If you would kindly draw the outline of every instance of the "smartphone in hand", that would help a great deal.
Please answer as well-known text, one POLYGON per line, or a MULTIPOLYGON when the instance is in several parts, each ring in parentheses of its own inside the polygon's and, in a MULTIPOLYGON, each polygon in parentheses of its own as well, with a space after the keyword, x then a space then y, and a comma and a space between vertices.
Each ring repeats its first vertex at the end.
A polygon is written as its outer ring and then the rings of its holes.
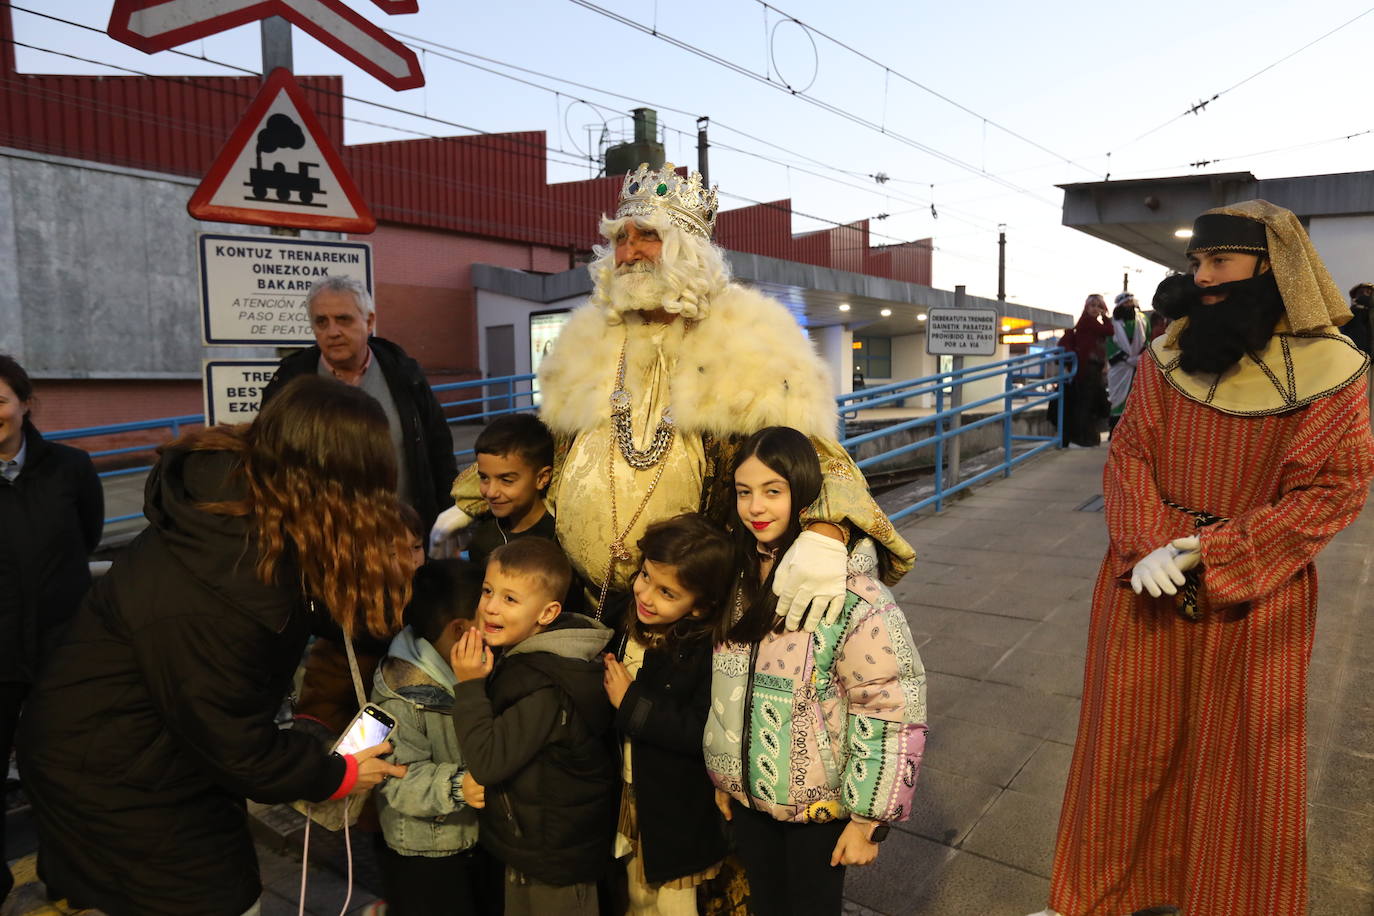
POLYGON ((341 756, 355 753, 386 741, 395 729, 395 720, 376 705, 369 703, 360 710, 331 750, 341 756))

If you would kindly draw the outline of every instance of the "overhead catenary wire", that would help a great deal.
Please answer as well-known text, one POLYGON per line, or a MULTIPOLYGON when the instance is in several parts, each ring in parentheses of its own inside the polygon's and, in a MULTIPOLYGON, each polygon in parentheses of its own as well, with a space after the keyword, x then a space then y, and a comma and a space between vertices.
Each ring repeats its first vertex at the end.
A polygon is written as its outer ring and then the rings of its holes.
POLYGON ((1156 133, 1191 114, 1195 115, 1200 113, 1216 100, 1262 75, 1374 12, 1374 7, 1371 7, 1249 75, 1228 87, 1194 103, 1184 110, 1137 136, 1133 139, 1114 148, 1112 152, 1117 152, 1156 133))
POLYGON ((939 160, 998 184, 1040 203, 1057 209, 1059 205, 996 174, 983 171, 977 166, 877 123, 849 112, 835 105, 803 92, 791 89, 744 66, 659 30, 653 30, 631 18, 597 5, 589 0, 570 0, 570 2, 631 28, 649 35, 731 71, 798 98, 813 106, 890 138, 939 160))
MULTIPOLYGON (((15 40, 9 39, 10 43, 34 51, 51 54, 95 66, 105 67, 138 76, 180 82, 197 79, 197 77, 173 76, 154 74, 117 64, 84 57, 15 40)), ((354 101, 371 104, 404 114, 474 131, 482 135, 499 137, 504 141, 518 142, 519 138, 490 133, 445 120, 395 107, 353 98, 345 94, 331 92, 314 87, 304 86, 305 90, 335 95, 354 101)), ((840 228, 855 228, 856 220, 844 222, 772 203, 764 203, 740 196, 723 194, 753 204, 784 211, 794 216, 840 228)), ((421 131, 349 116, 341 116, 346 120, 386 129, 399 131, 430 139, 445 139, 438 136, 421 131)), ((582 208, 559 204, 544 197, 524 194, 507 194, 503 196, 521 199, 525 202, 539 202, 541 206, 552 207, 570 212, 582 212, 582 208)), ((373 167, 394 174, 413 176, 422 175, 416 170, 373 163, 373 167)), ((453 216, 443 211, 432 211, 398 207, 393 209, 398 213, 432 216, 453 216)), ((232 64, 194 55, 184 55, 204 60, 209 63, 241 71, 254 76, 259 73, 232 64)), ((905 245, 915 243, 910 240, 870 230, 869 236, 885 239, 894 244, 905 245)), ((204 88, 248 101, 253 95, 232 90, 206 86, 204 88)), ((471 189, 486 189, 483 185, 466 182, 441 180, 443 184, 471 189)), ((564 152, 552 147, 540 147, 540 152, 525 155, 538 155, 541 159, 546 152, 564 152)), ((429 180, 440 180, 431 174, 425 172, 424 177, 429 180)), ((145 113, 131 110, 128 114, 140 117, 145 113)), ((164 126, 173 126, 171 119, 162 119, 164 126)), ((495 222, 485 221, 483 225, 496 226, 495 222)), ((156 124, 155 116, 144 120, 156 124)), ((175 125, 185 128, 184 123, 177 121, 175 125)), ((64 93, 45 93, 49 95, 68 95, 64 93)), ((512 152, 503 149, 504 154, 512 152)), ((475 221, 464 220, 470 224, 475 221)))
MULTIPOLYGON (((1095 171, 1070 158, 975 110, 888 65, 840 39, 763 0, 754 0, 766 10, 770 10, 796 23, 808 32, 819 36, 884 71, 884 97, 886 105, 887 79, 894 77, 936 98, 981 121, 984 126, 990 126, 1065 163, 1095 175, 1095 171)), ((886 122, 886 110, 884 110, 884 127, 886 122)))
MULTIPOLYGON (((576 165, 594 161, 594 157, 544 144, 540 144, 507 134, 487 131, 477 127, 320 87, 302 86, 306 91, 340 98, 409 117, 440 124, 479 135, 499 138, 502 153, 543 159, 548 155, 563 156, 565 165, 576 165), (510 143, 527 147, 528 151, 510 150, 510 143)), ((98 67, 105 67, 137 76, 183 82, 196 81, 194 76, 156 74, 10 39, 13 44, 38 52, 56 55, 98 67)), ((739 195, 726 195, 747 203, 782 210, 798 218, 840 228, 855 228, 860 219, 838 220, 789 207, 756 201, 739 195)), ((774 148, 813 162, 824 168, 848 175, 860 176, 864 173, 839 168, 737 129, 713 121, 713 126, 719 126, 774 148)), ((348 115, 340 115, 345 121, 430 139, 446 139, 433 133, 348 115)), ((205 56, 172 49, 169 53, 225 68, 249 76, 259 77, 260 73, 256 70, 205 56)), ((103 29, 24 7, 12 6, 15 10, 95 33, 104 34, 103 29)), ((748 155, 791 168, 800 167, 714 140, 713 145, 744 155, 748 155)), ((876 231, 869 227, 869 237, 897 245, 915 244, 914 240, 876 231)), ((932 250, 977 263, 986 263, 986 259, 971 256, 925 241, 932 250)), ((417 171, 373 163, 373 167, 396 175, 420 175, 417 171)), ((453 216, 437 211, 392 208, 398 213, 403 212, 434 217, 453 216)), ((254 95, 220 87, 205 86, 205 88, 248 100, 254 95)), ((580 208, 557 204, 545 198, 530 198, 542 201, 542 205, 572 211, 580 208)), ((494 190, 470 183, 446 181, 445 184, 486 191, 494 190)), ((634 97, 586 86, 593 91, 637 101, 634 97)), ((984 228, 977 220, 955 217, 976 228, 984 228)), ((530 86, 552 92, 558 91, 529 81, 521 81, 530 86)), ((581 86, 563 78, 535 73, 546 78, 581 86)), ((859 185, 848 185, 856 190, 873 193, 874 189, 859 185)), ((526 69, 489 58, 489 62, 517 69, 526 69)), ((596 108, 614 110, 584 99, 577 99, 596 108)), ((484 68, 478 68, 497 76, 512 78, 505 74, 484 68)), ((922 209, 927 202, 898 197, 906 202, 918 203, 922 209)), ((857 250, 860 246, 840 246, 836 251, 857 250)), ((666 109, 695 117, 689 112, 663 105, 666 109)), ((1050 249, 1031 244, 1030 246, 1054 254, 1050 249)), ((826 177, 804 169, 799 170, 818 177, 826 177)), ((449 48, 457 53, 471 53, 449 48)), ((138 111, 137 116, 144 117, 145 113, 138 111)), ((476 225, 470 220, 464 220, 470 225, 476 225)), ((426 174, 433 181, 435 176, 426 174)), ((79 104, 80 99, 71 99, 79 104)))
MULTIPOLYGON (((412 41, 438 49, 430 52, 438 57, 559 96, 559 90, 449 56, 444 51, 469 57, 498 66, 583 89, 695 118, 693 112, 541 72, 409 34, 393 30, 388 33, 399 39, 412 41)), ((842 168, 772 142, 716 119, 711 126, 719 127, 836 173, 852 177, 873 177, 864 172, 842 168)), ((482 129, 339 92, 339 96, 347 100, 481 134, 490 134, 482 129)), ((798 166, 713 139, 714 146, 821 178, 825 177, 798 166)), ((197 55, 173 49, 170 53, 234 70, 247 75, 259 75, 255 70, 206 57, 203 52, 197 55)), ((883 196, 890 196, 923 209, 930 206, 930 201, 898 195, 869 186, 841 183, 853 189, 883 196)), ((941 209, 957 221, 994 232, 994 224, 948 206, 941 209)), ((45 13, 15 6, 16 10, 104 35, 101 29, 45 13)), ((434 137, 428 133, 350 116, 345 117, 352 122, 424 137, 434 137)), ((562 163, 576 166, 578 160, 584 164, 597 161, 592 157, 577 151, 569 151, 558 147, 546 146, 541 148, 575 160, 562 163)), ((568 95, 570 99, 600 110, 620 114, 617 110, 586 99, 568 95)), ((847 222, 828 220, 832 225, 850 225, 853 220, 847 222)), ((152 75, 128 68, 121 68, 140 75, 152 75)), ((316 92, 329 93, 316 87, 307 87, 316 92)), ((1033 245, 1043 251, 1055 253, 1041 246, 1033 245)))
MULTIPOLYGON (((553 153, 576 160, 573 164, 586 164, 588 157, 556 147, 532 143, 507 134, 499 134, 469 125, 338 92, 333 92, 317 87, 303 86, 306 91, 335 96, 343 99, 485 136, 500 136, 504 142, 535 147, 543 153, 553 153)), ((26 43, 10 37, 8 42, 16 46, 142 77, 184 82, 198 77, 156 74, 125 66, 26 43)), ((260 72, 238 65, 172 49, 170 53, 234 70, 248 76, 259 77, 260 72)), ((439 139, 438 135, 397 126, 383 124, 342 114, 344 120, 434 139, 439 139)), ((12 5, 14 10, 31 14, 95 32, 102 32, 94 27, 12 5)), ((253 95, 218 87, 205 86, 207 90, 251 100, 253 95)))
MULTIPOLYGON (((392 30, 388 34, 406 41, 468 57, 508 69, 652 108, 658 111, 666 111, 694 119, 700 115, 694 112, 644 98, 594 86, 444 44, 426 38, 392 30)), ((720 128, 822 168, 854 178, 872 178, 871 174, 830 164, 807 154, 778 144, 713 117, 711 124, 713 129, 720 128)), ((450 57, 438 51, 432 51, 435 55, 463 65, 472 66, 468 61, 450 57)), ((502 77, 507 74, 486 68, 476 68, 502 77)), ((713 138, 712 146, 725 146, 713 138)), ((746 153, 764 158, 756 153, 746 153)), ((585 99, 577 99, 591 105, 585 99)), ((556 92, 548 87, 539 87, 556 92)))

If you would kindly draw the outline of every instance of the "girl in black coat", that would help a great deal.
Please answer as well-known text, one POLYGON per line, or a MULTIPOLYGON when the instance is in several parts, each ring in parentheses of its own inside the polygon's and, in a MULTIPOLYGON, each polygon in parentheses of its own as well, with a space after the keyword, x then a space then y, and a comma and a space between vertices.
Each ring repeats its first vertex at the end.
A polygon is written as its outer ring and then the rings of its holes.
POLYGON ((686 514, 650 526, 638 543, 643 560, 634 581, 618 655, 606 655, 605 690, 616 712, 616 725, 624 740, 623 793, 616 855, 631 854, 627 867, 630 914, 695 912, 696 886, 714 875, 727 850, 727 839, 703 759, 702 742, 710 699, 712 649, 729 625, 725 609, 730 583, 731 545, 725 534, 700 515, 686 514))
MULTIPOLYGON (((31 421, 33 386, 25 370, 10 356, 0 356, 0 771, 7 767, 22 703, 32 680, 91 584, 87 557, 98 546, 103 526, 103 491, 88 454, 79 449, 46 441, 31 421)), ((0 860, 0 902, 14 882, 7 867, 0 860)), ((5 812, 0 808, 0 845, 3 849, 5 812)))
POLYGON ((32 690, 19 728, 19 760, 39 835, 39 869, 50 890, 114 916, 239 916, 254 907, 262 888, 244 809, 244 797, 267 803, 322 799, 367 791, 387 776, 403 776, 406 770, 381 760, 388 743, 340 758, 303 733, 277 729, 274 719, 315 619, 326 607, 347 634, 365 627, 376 635, 395 628, 408 598, 409 573, 394 550, 404 531, 394 499, 395 468, 385 416, 378 402, 360 390, 318 376, 290 382, 250 426, 209 428, 165 446, 146 486, 147 527, 92 589, 32 690))

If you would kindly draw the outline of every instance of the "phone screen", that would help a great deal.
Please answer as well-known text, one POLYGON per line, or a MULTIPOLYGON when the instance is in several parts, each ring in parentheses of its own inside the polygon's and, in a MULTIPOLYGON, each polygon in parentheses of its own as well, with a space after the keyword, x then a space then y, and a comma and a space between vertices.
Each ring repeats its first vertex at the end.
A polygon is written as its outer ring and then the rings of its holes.
POLYGON ((344 734, 335 746, 334 752, 342 755, 351 754, 376 745, 386 740, 394 727, 394 721, 379 709, 368 705, 352 721, 344 734))

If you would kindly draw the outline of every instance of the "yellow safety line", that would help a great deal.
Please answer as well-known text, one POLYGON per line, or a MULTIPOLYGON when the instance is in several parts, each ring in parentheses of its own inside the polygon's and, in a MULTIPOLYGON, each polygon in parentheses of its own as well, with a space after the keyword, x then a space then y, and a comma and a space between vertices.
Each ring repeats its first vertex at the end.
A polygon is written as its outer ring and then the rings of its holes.
POLYGON ((78 913, 95 914, 95 910, 74 910, 67 905, 65 900, 54 902, 48 901, 42 884, 37 877, 36 854, 31 854, 9 863, 16 884, 3 906, 3 916, 73 916, 78 913))

